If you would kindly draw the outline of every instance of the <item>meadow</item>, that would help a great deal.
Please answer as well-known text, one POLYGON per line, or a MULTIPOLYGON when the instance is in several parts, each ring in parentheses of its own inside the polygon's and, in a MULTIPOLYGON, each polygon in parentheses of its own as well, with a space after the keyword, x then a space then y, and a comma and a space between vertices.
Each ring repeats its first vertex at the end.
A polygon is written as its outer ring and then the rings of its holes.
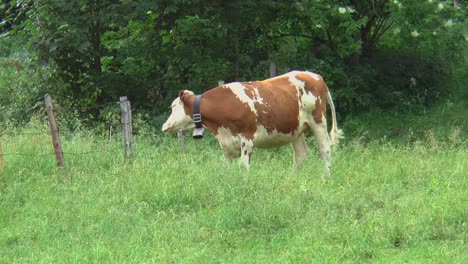
MULTIPOLYGON (((23 133, 35 131, 31 128, 4 133, 1 139, 4 153, 4 167, 0 173, 0 263, 364 263, 464 263, 468 258, 467 235, 468 217, 466 119, 457 125, 420 125, 420 131, 370 127, 366 117, 347 123, 347 139, 333 155, 332 178, 321 180, 322 165, 312 137, 308 138, 310 153, 303 168, 297 173, 291 173, 292 155, 289 147, 273 150, 255 150, 250 172, 246 174, 235 164, 227 164, 217 143, 210 135, 199 141, 191 140, 186 132, 186 153, 180 153, 177 138, 173 135, 135 136, 135 158, 130 162, 124 160, 121 142, 117 137, 110 142, 106 137, 85 131, 61 135, 65 156, 65 167, 57 170, 53 155, 36 156, 37 153, 51 153, 51 144, 48 136, 23 133), (12 155, 19 152, 28 155, 12 155)), ((381 119, 380 125, 386 122, 416 122, 396 116, 381 119)))

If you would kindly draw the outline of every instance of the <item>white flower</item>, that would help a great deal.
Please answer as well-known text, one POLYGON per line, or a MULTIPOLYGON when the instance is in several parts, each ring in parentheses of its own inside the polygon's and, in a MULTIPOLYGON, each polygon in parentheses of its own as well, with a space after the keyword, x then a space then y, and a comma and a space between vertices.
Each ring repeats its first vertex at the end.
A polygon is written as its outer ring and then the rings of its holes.
POLYGON ((402 6, 402 5, 399 1, 395 0, 392 2, 399 7, 397 8, 401 8, 402 6))
POLYGON ((347 12, 351 13, 355 13, 357 11, 355 9, 351 7, 348 7, 346 8, 347 12))
POLYGON ((429 3, 433 3, 433 0, 428 0, 429 3))
POLYGON ((444 24, 444 26, 448 28, 453 26, 453 24, 454 24, 452 19, 447 20, 444 24))
POLYGON ((435 31, 434 31, 431 33, 435 36, 437 36, 437 32, 435 31))
POLYGON ((402 30, 398 27, 396 27, 395 29, 394 27, 393 33, 395 34, 399 34, 401 31, 402 30))
POLYGON ((441 3, 438 4, 438 9, 441 10, 444 8, 444 5, 441 3))
POLYGON ((468 42, 468 36, 465 36, 465 41, 468 42))
POLYGON ((416 38, 420 35, 418 31, 416 30, 415 30, 411 32, 411 36, 415 38, 416 38))
POLYGON ((345 14, 346 12, 346 8, 342 7, 341 8, 340 6, 338 10, 340 14, 345 14))

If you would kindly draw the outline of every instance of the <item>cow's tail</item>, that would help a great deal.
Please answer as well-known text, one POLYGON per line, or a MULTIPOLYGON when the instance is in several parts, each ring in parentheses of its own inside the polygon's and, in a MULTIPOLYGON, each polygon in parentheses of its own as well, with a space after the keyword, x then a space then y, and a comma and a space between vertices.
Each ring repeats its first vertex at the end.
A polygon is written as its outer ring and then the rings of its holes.
POLYGON ((345 138, 342 130, 338 128, 337 124, 336 115, 334 104, 331 95, 330 91, 327 89, 327 100, 330 107, 332 118, 332 127, 330 133, 330 137, 333 149, 334 147, 335 149, 341 138, 345 138))

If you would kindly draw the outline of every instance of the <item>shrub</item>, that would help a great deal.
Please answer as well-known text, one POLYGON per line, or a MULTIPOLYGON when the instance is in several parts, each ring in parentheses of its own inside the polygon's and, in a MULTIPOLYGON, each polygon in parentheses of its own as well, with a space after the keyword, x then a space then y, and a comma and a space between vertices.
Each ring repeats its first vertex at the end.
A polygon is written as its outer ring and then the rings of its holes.
POLYGON ((423 56, 413 53, 409 50, 404 51, 398 50, 382 50, 368 62, 376 72, 375 80, 368 82, 375 84, 375 87, 368 87, 370 93, 378 105, 385 109, 391 108, 394 109, 411 109, 412 105, 420 105, 429 106, 434 103, 439 96, 448 94, 448 88, 442 85, 447 76, 447 72, 444 67, 444 63, 440 61, 437 57, 429 56, 423 56))

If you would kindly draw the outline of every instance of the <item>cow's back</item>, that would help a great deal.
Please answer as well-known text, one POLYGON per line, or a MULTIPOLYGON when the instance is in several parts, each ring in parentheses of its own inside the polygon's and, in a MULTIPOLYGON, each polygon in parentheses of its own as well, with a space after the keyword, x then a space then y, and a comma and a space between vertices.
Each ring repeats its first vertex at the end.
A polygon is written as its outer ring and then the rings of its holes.
POLYGON ((297 71, 262 81, 248 82, 237 82, 223 85, 204 93, 204 103, 202 103, 202 111, 208 115, 207 126, 216 136, 220 128, 230 131, 233 135, 242 134, 248 138, 253 139, 255 146, 264 147, 273 147, 288 144, 303 132, 308 129, 307 122, 312 116, 315 121, 321 121, 324 111, 327 89, 321 76, 311 73, 297 71))

